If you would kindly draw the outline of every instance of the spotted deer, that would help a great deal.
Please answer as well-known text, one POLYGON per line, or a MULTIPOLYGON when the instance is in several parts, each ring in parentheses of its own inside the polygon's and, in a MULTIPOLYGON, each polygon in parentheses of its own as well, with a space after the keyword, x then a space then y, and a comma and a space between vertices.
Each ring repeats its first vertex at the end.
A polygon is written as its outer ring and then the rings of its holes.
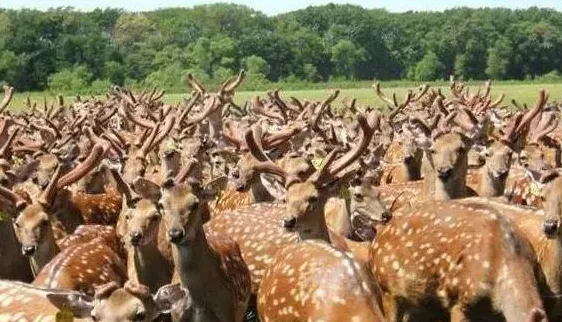
POLYGON ((136 179, 131 187, 125 182, 116 169, 110 169, 120 190, 124 196, 122 215, 124 221, 121 234, 127 249, 127 274, 130 281, 147 286, 152 293, 161 287, 171 282, 174 269, 171 247, 168 242, 166 236, 167 230, 162 219, 161 207, 158 203, 160 196, 160 187, 141 177, 136 179))
MULTIPOLYGON (((239 208, 231 212, 226 212, 208 222, 208 227, 212 230, 229 236, 238 242, 244 259, 252 275, 252 292, 256 292, 265 271, 269 266, 276 252, 286 246, 305 239, 322 239, 330 242, 333 237, 333 242, 343 249, 349 250, 344 237, 329 233, 324 215, 324 209, 326 201, 329 197, 339 191, 338 180, 350 175, 344 171, 347 167, 358 159, 368 146, 372 137, 378 121, 378 115, 373 113, 369 117, 369 122, 362 114, 358 117, 361 133, 357 140, 356 146, 336 161, 336 155, 339 151, 335 150, 326 158, 322 167, 309 177, 306 181, 300 182, 298 177, 289 174, 273 162, 269 161, 262 162, 260 166, 264 171, 279 176, 287 189, 285 204, 267 203, 261 203, 239 208)), ((246 137, 251 145, 255 145, 251 131, 246 131, 246 137)))
POLYGON ((383 291, 383 302, 385 317, 390 321, 399 321, 407 317, 416 321, 430 321, 441 320, 462 321, 489 319, 503 315, 506 321, 524 321, 544 310, 538 290, 537 277, 534 272, 535 254, 531 245, 519 229, 492 207, 463 200, 431 201, 418 206, 413 210, 399 211, 380 234, 371 246, 370 259, 371 272, 383 291))
POLYGON ((185 182, 185 174, 192 172, 187 169, 175 178, 168 178, 162 185, 160 202, 169 240, 172 244, 172 248, 174 252, 174 263, 182 284, 189 292, 192 298, 193 313, 196 319, 222 321, 240 321, 244 319, 250 295, 250 273, 241 255, 239 246, 235 241, 225 235, 202 227, 210 219, 206 197, 199 187, 185 182))
POLYGON ((365 321, 380 322, 385 321, 382 314, 377 301, 378 291, 365 269, 358 264, 351 256, 322 241, 309 240, 284 247, 275 255, 261 283, 257 298, 260 321, 365 321))
MULTIPOLYGON (((534 108, 526 114, 518 114, 514 119, 499 142, 493 145, 489 159, 491 163, 481 169, 482 173, 477 179, 472 178, 472 185, 467 185, 468 161, 468 151, 473 143, 473 139, 482 129, 468 111, 468 122, 459 121, 459 125, 465 130, 453 130, 446 125, 457 118, 457 112, 451 112, 434 132, 422 121, 418 119, 412 119, 416 125, 427 138, 432 137, 430 147, 426 149, 424 156, 424 181, 399 186, 395 185, 383 186, 378 189, 387 203, 394 202, 402 194, 399 207, 405 203, 416 204, 425 200, 446 200, 462 198, 477 195, 480 191, 483 195, 496 193, 506 179, 506 175, 498 175, 494 172, 504 171, 507 163, 511 160, 511 146, 525 130, 531 120, 544 106, 546 99, 546 92, 542 90, 534 108), (491 186, 482 187, 486 184, 490 184, 491 186), (472 187, 477 188, 475 192, 472 187), (469 134, 465 134, 467 129, 469 134)), ((436 105, 442 105, 442 101, 439 97, 436 101, 436 105)), ((461 112, 467 112, 461 108, 461 112)))
POLYGON ((88 321, 111 322, 116 321, 139 322, 147 322, 154 321, 163 314, 172 313, 189 309, 190 305, 189 294, 178 285, 166 285, 153 295, 144 286, 128 282, 122 287, 113 282, 105 284, 96 288, 95 296, 87 295, 81 292, 56 290, 44 288, 18 282, 0 280, 0 299, 2 299, 2 310, 0 314, 0 321, 56 321, 71 318, 75 321, 88 321))
POLYGON ((561 313, 562 301, 559 296, 562 291, 562 274, 560 270, 560 264, 562 260, 562 241, 560 231, 561 218, 559 201, 562 200, 562 179, 554 172, 550 179, 551 181, 543 193, 545 208, 540 210, 509 204, 503 201, 478 198, 470 198, 462 201, 469 203, 482 205, 493 208, 512 221, 520 230, 533 247, 545 281, 546 287, 541 288, 541 293, 549 318, 554 321, 558 320, 562 317, 561 313))

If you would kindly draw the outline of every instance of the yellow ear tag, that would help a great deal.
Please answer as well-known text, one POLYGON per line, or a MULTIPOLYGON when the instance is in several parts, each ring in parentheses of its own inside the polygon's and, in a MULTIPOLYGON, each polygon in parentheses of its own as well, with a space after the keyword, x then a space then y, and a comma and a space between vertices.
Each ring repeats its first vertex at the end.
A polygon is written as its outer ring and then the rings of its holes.
POLYGON ((0 222, 8 222, 10 221, 10 217, 6 214, 0 211, 0 222))
POLYGON ((535 196, 541 196, 542 191, 542 187, 537 183, 533 181, 530 185, 530 193, 535 196))
POLYGON ((312 159, 312 164, 316 170, 320 169, 321 166, 323 161, 323 158, 316 158, 312 159))
POLYGON ((56 314, 55 319, 56 322, 73 322, 74 317, 72 313, 68 308, 64 307, 56 314))

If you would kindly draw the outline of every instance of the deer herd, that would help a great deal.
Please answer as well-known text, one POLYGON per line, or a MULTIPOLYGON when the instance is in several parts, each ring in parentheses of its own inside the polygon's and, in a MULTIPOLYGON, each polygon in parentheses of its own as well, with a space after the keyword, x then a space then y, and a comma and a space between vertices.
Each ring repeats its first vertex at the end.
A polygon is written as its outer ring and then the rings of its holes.
POLYGON ((174 106, 163 103, 164 93, 155 89, 138 93, 116 86, 103 98, 78 97, 70 103, 61 98, 39 106, 27 99, 27 108, 15 114, 9 107, 14 89, 6 86, 0 112, 0 321, 249 321, 373 322, 392 321, 562 321, 562 185, 560 105, 548 102, 548 93, 541 89, 532 108, 512 100, 515 109, 503 104, 504 96, 492 98, 490 81, 476 91, 452 79, 447 92, 424 85, 407 92, 403 100, 385 94, 378 83, 372 88, 385 108, 376 110, 349 99, 338 100, 340 91, 332 91, 322 102, 285 98, 276 89, 239 107, 233 98, 245 75, 243 71, 212 93, 191 74, 186 78, 192 89, 190 98, 174 106))

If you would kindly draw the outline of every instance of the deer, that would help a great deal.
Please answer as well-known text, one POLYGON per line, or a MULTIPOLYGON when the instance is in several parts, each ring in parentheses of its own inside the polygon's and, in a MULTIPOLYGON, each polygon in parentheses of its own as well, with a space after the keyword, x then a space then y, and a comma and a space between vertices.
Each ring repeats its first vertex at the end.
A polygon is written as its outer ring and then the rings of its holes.
POLYGON ((0 320, 5 321, 51 321, 68 319, 78 321, 91 321, 108 322, 115 321, 146 322, 155 321, 163 314, 174 313, 178 311, 187 311, 190 307, 190 301, 189 294, 178 284, 164 286, 155 293, 151 294, 145 286, 128 281, 121 287, 115 282, 107 283, 96 288, 95 296, 76 291, 64 291, 45 288, 18 282, 0 280, 0 296, 3 300, 3 309, 0 315, 0 320))
POLYGON ((159 204, 160 193, 153 194, 154 190, 158 191, 160 187, 154 187, 152 182, 140 177, 133 182, 133 190, 124 180, 116 169, 110 169, 120 191, 124 196, 123 208, 121 216, 124 220, 121 235, 127 250, 127 273, 129 281, 144 285, 152 292, 156 292, 161 287, 171 282, 174 269, 171 247, 166 238, 167 230, 162 219, 162 209, 159 204))
POLYGON ((559 200, 561 201, 562 179, 557 172, 551 172, 548 184, 543 191, 544 209, 535 209, 507 203, 501 200, 493 200, 482 198, 469 198, 462 201, 468 203, 485 205, 493 208, 514 223, 533 247, 545 281, 546 286, 541 289, 541 294, 546 307, 547 314, 551 320, 559 320, 561 316, 562 301, 558 296, 562 290, 562 275, 559 268, 562 261, 562 241, 560 231, 560 221, 561 223, 559 200))
POLYGON ((366 269, 362 267, 349 255, 332 247, 324 241, 307 240, 283 248, 275 255, 260 285, 257 297, 259 317, 261 321, 346 321, 385 321, 377 301, 378 290, 369 276, 366 269))
POLYGON ((182 286, 188 290, 192 299, 193 314, 196 319, 222 321, 240 321, 244 319, 250 296, 250 273, 246 264, 242 258, 238 244, 233 240, 225 235, 209 229, 203 229, 203 225, 210 219, 208 206, 205 194, 196 182, 191 183, 184 181, 196 164, 192 164, 174 178, 168 177, 163 184, 160 190, 155 189, 154 194, 161 192, 160 202, 162 209, 163 219, 167 228, 167 235, 174 253, 174 264, 180 278, 182 286))
MULTIPOLYGON (((390 185, 378 188, 387 205, 396 201, 398 194, 402 193, 401 200, 408 200, 411 206, 426 200, 446 200, 462 198, 478 195, 478 191, 473 190, 467 183, 468 161, 468 151, 473 142, 473 138, 482 130, 471 113, 461 109, 468 117, 468 122, 458 121, 462 128, 469 130, 468 136, 462 131, 456 131, 445 125, 457 118, 457 112, 451 112, 432 135, 432 131, 423 121, 414 118, 412 122, 423 132, 426 138, 432 137, 431 146, 427 148, 424 157, 424 181, 403 185, 390 185)), ((494 152, 490 156, 495 155, 498 159, 481 169, 482 175, 476 179, 472 179, 473 187, 478 187, 482 195, 491 195, 503 183, 497 184, 498 179, 505 182, 507 175, 497 176, 495 168, 506 168, 505 164, 511 161, 511 146, 524 131, 534 116, 543 108, 546 101, 546 91, 541 90, 534 108, 524 115, 519 113, 513 120, 502 139, 489 150, 494 152), (492 185, 483 189, 482 182, 492 185)), ((439 96, 435 103, 438 107, 444 104, 439 96)), ((428 146, 429 142, 423 145, 428 146)))
POLYGON ((432 321, 439 320, 466 321, 504 317, 506 321, 521 321, 537 319, 537 315, 544 317, 544 308, 539 292, 539 286, 534 271, 536 262, 533 248, 518 227, 492 207, 464 200, 427 201, 413 209, 396 212, 393 218, 379 234, 370 249, 370 270, 383 293, 383 310, 388 321, 397 321, 407 318, 418 321, 432 321))
MULTIPOLYGON (((349 165, 357 160, 368 147, 378 120, 377 114, 373 113, 369 117, 369 122, 362 114, 358 117, 361 133, 354 148, 336 161, 336 155, 339 151, 335 150, 324 160, 324 165, 305 181, 299 182, 298 176, 290 175, 277 165, 270 161, 262 162, 260 166, 264 171, 280 176, 287 190, 285 204, 261 203, 239 208, 231 212, 226 212, 219 216, 210 220, 208 224, 209 229, 229 236, 238 242, 242 251, 242 255, 252 275, 252 290, 255 294, 265 271, 271 262, 274 254, 280 249, 299 240, 312 239, 322 239, 331 242, 330 235, 324 216, 324 208, 327 199, 340 189, 336 183, 340 178, 335 176, 349 165)), ((254 141, 252 133, 249 129, 244 136, 252 147, 250 151, 259 151, 259 143, 254 141)), ((335 243, 344 250, 349 250, 344 238, 336 234, 332 234, 335 243)))

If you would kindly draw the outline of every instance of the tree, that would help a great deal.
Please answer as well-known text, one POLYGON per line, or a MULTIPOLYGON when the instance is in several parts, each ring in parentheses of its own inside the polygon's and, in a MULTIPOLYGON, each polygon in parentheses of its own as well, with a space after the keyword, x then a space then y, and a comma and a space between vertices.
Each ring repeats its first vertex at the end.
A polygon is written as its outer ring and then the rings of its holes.
POLYGON ((137 42, 140 42, 147 39, 150 34, 154 31, 154 27, 151 21, 142 13, 123 13, 117 20, 114 28, 113 35, 114 41, 121 46, 128 47, 137 42))
POLYGON ((70 69, 65 69, 59 72, 49 76, 49 87, 50 91, 56 94, 83 94, 87 92, 89 86, 92 79, 92 74, 88 71, 86 67, 82 66, 76 66, 70 69))
POLYGON ((444 69, 444 65, 440 61, 436 54, 432 52, 428 52, 423 58, 415 67, 415 79, 418 81, 431 81, 443 78, 444 69))
POLYGON ((354 77, 356 73, 356 69, 357 65, 365 60, 365 51, 361 48, 356 47, 351 41, 347 40, 340 40, 337 44, 332 47, 332 62, 334 63, 337 75, 345 77, 349 79, 354 77))
POLYGON ((513 54, 513 49, 508 39, 504 38, 499 38, 501 39, 497 40, 494 46, 488 50, 487 66, 485 71, 488 76, 493 79, 506 79, 509 75, 509 67, 511 58, 513 54))
POLYGON ((246 70, 249 74, 261 74, 265 76, 269 75, 270 67, 267 62, 262 58, 258 56, 254 55, 248 57, 244 58, 243 63, 243 65, 246 70))

